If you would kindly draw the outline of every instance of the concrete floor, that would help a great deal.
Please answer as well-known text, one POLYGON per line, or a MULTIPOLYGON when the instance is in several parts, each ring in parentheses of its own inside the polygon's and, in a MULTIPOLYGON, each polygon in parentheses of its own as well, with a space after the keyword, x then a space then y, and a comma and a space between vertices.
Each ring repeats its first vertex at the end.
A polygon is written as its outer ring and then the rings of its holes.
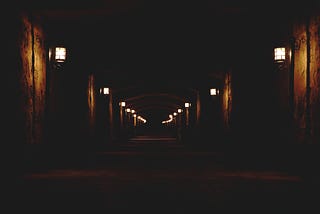
POLYGON ((162 138, 152 139, 145 136, 132 139, 126 144, 113 149, 86 154, 74 161, 71 153, 68 160, 63 158, 69 164, 59 161, 59 157, 37 167, 30 167, 17 182, 14 187, 12 198, 14 203, 10 211, 17 211, 22 209, 24 213, 111 213, 255 213, 320 213, 320 204, 318 194, 320 189, 318 180, 312 175, 307 176, 292 167, 281 167, 271 164, 267 165, 258 159, 254 160, 254 156, 241 159, 239 155, 231 160, 231 155, 224 151, 204 150, 195 150, 177 143, 171 138, 162 138))

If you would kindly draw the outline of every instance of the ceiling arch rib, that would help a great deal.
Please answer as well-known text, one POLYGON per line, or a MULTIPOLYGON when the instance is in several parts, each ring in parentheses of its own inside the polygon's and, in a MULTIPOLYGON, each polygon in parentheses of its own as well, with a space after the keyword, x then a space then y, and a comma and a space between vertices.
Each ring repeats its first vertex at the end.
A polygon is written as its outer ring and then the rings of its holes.
POLYGON ((177 109, 182 107, 186 101, 186 99, 168 94, 148 94, 144 95, 141 95, 134 97, 129 98, 125 100, 126 104, 127 107, 130 108, 134 109, 139 112, 139 109, 146 109, 147 106, 152 107, 152 109, 156 109, 154 108, 158 106, 158 107, 163 109, 166 108, 171 111, 175 111, 177 109))
POLYGON ((176 95, 167 93, 148 93, 146 94, 140 94, 133 97, 128 97, 127 99, 123 99, 124 102, 126 102, 126 107, 129 108, 134 109, 137 114, 145 118, 149 121, 154 124, 160 124, 163 120, 168 118, 169 114, 173 114, 177 109, 182 108, 187 100, 185 97, 180 97, 176 95))
POLYGON ((172 114, 177 110, 173 108, 166 106, 146 106, 139 108, 137 111, 137 115, 140 116, 141 116, 147 120, 151 124, 161 124, 162 121, 168 119, 170 114, 172 114))
POLYGON ((175 104, 154 104, 156 105, 150 104, 142 104, 144 105, 139 105, 133 106, 130 108, 134 109, 137 114, 142 114, 147 112, 148 111, 159 110, 164 111, 164 110, 168 112, 168 113, 172 113, 176 111, 178 111, 176 110, 182 107, 175 104))
POLYGON ((173 102, 180 103, 184 104, 183 103, 188 101, 189 100, 183 97, 180 97, 176 95, 167 93, 148 93, 144 94, 140 94, 136 96, 126 98, 122 100, 129 104, 133 104, 139 102, 144 102, 151 101, 153 102, 159 100, 158 102, 163 101, 173 102))

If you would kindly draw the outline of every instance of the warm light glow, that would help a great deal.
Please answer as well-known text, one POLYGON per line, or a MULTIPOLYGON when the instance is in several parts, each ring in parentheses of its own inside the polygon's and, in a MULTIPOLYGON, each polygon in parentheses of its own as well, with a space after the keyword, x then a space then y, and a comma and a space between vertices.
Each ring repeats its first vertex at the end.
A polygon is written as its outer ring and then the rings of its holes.
POLYGON ((166 120, 162 121, 162 125, 163 124, 169 123, 173 121, 172 115, 171 114, 171 118, 170 115, 169 116, 170 118, 168 120, 166 120))
POLYGON ((211 88, 210 91, 210 95, 214 96, 218 94, 219 94, 219 90, 215 88, 211 88))
POLYGON ((144 123, 146 123, 146 119, 145 119, 141 116, 137 116, 137 119, 143 122, 144 123))
POLYGON ((177 111, 179 112, 177 113, 182 113, 182 109, 179 108, 177 111))
POLYGON ((100 93, 105 94, 109 94, 109 88, 101 88, 100 91, 100 93))
POLYGON ((125 102, 121 102, 118 104, 122 107, 125 107, 126 105, 126 103, 125 102))
POLYGON ((56 47, 55 50, 55 58, 56 62, 64 62, 66 59, 66 48, 62 47, 56 47))
POLYGON ((94 127, 96 116, 95 118, 96 110, 95 112, 96 106, 96 102, 95 98, 96 98, 94 91, 95 91, 94 87, 95 83, 94 75, 91 74, 88 79, 87 96, 88 108, 89 118, 90 128, 93 127, 94 127))
POLYGON ((277 61, 281 61, 285 60, 285 48, 283 47, 278 47, 280 48, 275 48, 274 51, 274 60, 277 61))
POLYGON ((289 59, 291 59, 292 55, 292 51, 290 49, 289 54, 289 59))
POLYGON ((129 112, 127 113, 131 112, 131 109, 130 108, 126 108, 126 112, 129 112))
POLYGON ((172 114, 175 116, 178 114, 175 112, 172 114))
POLYGON ((137 115, 135 114, 133 114, 133 119, 134 117, 133 124, 135 128, 137 125, 137 115))
POLYGON ((132 108, 131 113, 135 113, 135 109, 134 111, 132 108))
POLYGON ((187 108, 191 106, 191 103, 186 103, 183 105, 187 108))
POLYGON ((172 113, 171 115, 170 113, 169 118, 172 119, 173 117, 172 113))
POLYGON ((51 47, 49 50, 48 56, 50 61, 52 60, 52 56, 53 52, 52 54, 53 51, 51 47))

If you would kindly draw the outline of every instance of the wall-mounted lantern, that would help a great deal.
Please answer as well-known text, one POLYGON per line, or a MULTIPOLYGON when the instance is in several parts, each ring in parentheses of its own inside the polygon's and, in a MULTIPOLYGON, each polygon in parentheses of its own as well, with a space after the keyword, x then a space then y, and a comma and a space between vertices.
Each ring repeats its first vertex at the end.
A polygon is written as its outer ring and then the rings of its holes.
POLYGON ((61 62, 65 62, 67 54, 67 51, 65 47, 55 47, 55 53, 54 57, 55 61, 61 63, 61 62))
POLYGON ((286 58, 286 51, 285 47, 276 47, 278 48, 274 48, 274 61, 277 62, 283 62, 286 58))
POLYGON ((123 101, 119 103, 120 107, 125 107, 126 105, 127 104, 123 101))
POLYGON ((124 125, 124 117, 123 119, 124 115, 123 117, 124 112, 123 111, 125 110, 123 110, 126 105, 127 104, 123 101, 122 101, 120 102, 119 103, 120 109, 119 114, 120 112, 120 126, 123 127, 124 125))
POLYGON ((66 48, 61 46, 57 46, 49 49, 49 60, 53 68, 56 69, 60 68, 65 61, 66 61, 67 57, 67 50, 66 48))
POLYGON ((213 88, 210 89, 210 94, 211 96, 215 96, 219 95, 219 89, 213 88))
POLYGON ((185 118, 185 123, 187 124, 185 124, 187 128, 189 125, 189 107, 191 107, 191 103, 185 102, 184 105, 186 109, 185 118))
POLYGON ((100 88, 100 94, 107 95, 110 93, 110 89, 107 87, 102 87, 104 88, 100 88))

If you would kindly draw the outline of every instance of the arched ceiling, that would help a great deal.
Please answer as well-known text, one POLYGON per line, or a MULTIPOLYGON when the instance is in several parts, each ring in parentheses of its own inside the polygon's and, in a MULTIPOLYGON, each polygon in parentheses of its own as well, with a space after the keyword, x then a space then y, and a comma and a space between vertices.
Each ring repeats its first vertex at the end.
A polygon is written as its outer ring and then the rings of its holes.
POLYGON ((154 124, 160 124, 162 121, 167 119, 169 114, 173 114, 173 112, 177 112, 178 108, 184 109, 184 103, 186 102, 195 103, 197 96, 197 90, 190 88, 183 88, 179 87, 175 88, 168 88, 164 87, 160 88, 148 88, 142 86, 135 88, 124 88, 113 90, 113 97, 115 97, 114 101, 117 103, 124 102, 126 103, 126 108, 134 109, 138 115, 143 117, 154 124))

